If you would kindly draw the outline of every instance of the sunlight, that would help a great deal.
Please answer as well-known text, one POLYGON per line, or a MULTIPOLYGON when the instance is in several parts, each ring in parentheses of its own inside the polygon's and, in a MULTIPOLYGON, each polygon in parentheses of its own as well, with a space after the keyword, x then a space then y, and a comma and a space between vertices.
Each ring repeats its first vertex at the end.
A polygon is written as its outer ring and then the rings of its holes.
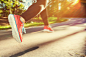
POLYGON ((61 10, 61 3, 59 3, 58 6, 58 10, 61 10))
POLYGON ((79 1, 80 0, 75 0, 72 2, 75 2, 71 5, 74 5, 78 3, 79 1))

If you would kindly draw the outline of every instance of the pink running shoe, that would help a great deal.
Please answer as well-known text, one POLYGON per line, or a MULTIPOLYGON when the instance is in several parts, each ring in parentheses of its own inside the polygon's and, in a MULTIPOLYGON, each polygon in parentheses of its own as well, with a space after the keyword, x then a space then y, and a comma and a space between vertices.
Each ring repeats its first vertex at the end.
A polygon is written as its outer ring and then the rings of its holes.
POLYGON ((8 20, 12 28, 12 35, 14 39, 15 37, 16 41, 21 42, 22 42, 22 38, 23 40, 22 35, 23 32, 21 31, 24 31, 25 34, 27 32, 25 31, 23 22, 21 22, 20 17, 22 16, 10 14, 9 13, 8 20))
POLYGON ((42 31, 47 32, 54 32, 54 31, 51 27, 45 26, 44 25, 44 30, 42 31))

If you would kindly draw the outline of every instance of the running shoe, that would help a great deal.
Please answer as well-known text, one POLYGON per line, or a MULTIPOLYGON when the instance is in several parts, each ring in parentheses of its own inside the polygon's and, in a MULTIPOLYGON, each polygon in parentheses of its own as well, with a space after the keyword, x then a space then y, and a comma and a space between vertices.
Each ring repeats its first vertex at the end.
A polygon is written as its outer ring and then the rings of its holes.
POLYGON ((47 32, 54 32, 54 30, 49 26, 44 26, 44 30, 42 31, 47 32))
POLYGON ((17 42, 22 42, 22 38, 23 40, 22 36, 23 30, 25 34, 26 32, 24 26, 24 24, 20 19, 21 16, 17 15, 9 14, 8 19, 10 26, 11 24, 12 29, 12 33, 13 39, 14 37, 17 42))

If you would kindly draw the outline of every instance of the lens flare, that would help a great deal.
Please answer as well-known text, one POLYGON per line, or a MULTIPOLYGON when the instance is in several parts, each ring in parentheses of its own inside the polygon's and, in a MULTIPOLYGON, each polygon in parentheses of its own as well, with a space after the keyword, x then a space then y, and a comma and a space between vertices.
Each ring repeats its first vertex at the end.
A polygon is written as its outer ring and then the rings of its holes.
POLYGON ((75 0, 75 3, 78 3, 79 1, 80 0, 75 0))
POLYGON ((78 3, 79 3, 80 0, 75 0, 72 2, 75 2, 71 5, 74 5, 78 3))

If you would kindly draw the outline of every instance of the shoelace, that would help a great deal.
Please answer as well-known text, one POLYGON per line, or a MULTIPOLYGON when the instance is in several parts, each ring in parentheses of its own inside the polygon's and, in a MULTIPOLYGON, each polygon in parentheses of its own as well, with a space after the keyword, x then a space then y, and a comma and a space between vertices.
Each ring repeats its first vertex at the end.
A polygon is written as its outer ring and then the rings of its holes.
POLYGON ((23 23, 22 33, 26 33, 26 31, 24 27, 24 25, 23 23))
POLYGON ((20 20, 23 24, 22 32, 23 33, 21 34, 26 33, 26 31, 24 27, 24 23, 20 20))

